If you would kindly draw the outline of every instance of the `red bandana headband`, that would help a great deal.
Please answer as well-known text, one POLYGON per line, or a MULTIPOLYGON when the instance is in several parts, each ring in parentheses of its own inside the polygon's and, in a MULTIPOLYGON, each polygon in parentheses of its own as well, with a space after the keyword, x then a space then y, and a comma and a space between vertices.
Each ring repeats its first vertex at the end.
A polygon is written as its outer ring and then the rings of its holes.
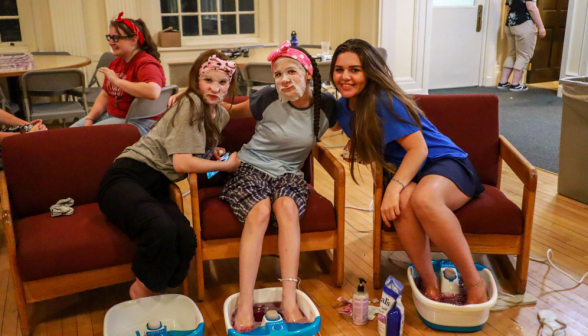
POLYGON ((285 42, 281 44, 279 48, 271 52, 267 59, 267 60, 271 62, 271 67, 273 72, 273 66, 276 60, 280 57, 288 57, 293 59, 299 62, 305 69, 308 73, 313 74, 313 69, 311 61, 304 53, 296 49, 291 48, 291 44, 289 41, 285 41, 285 42))
POLYGON ((124 22, 133 32, 139 39, 139 44, 142 45, 145 41, 145 39, 143 35, 136 25, 130 20, 123 18, 122 17, 124 13, 125 12, 120 12, 118 18, 115 20, 118 22, 124 22))

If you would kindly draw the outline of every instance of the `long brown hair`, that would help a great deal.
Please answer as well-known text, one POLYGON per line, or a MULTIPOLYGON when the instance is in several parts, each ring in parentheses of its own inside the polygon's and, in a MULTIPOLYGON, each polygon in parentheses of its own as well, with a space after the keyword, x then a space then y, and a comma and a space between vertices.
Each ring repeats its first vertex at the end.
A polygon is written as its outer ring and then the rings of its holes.
POLYGON ((377 100, 387 105, 387 110, 394 115, 399 122, 405 122, 413 124, 422 129, 421 119, 424 115, 412 98, 403 91, 394 80, 393 76, 384 59, 372 45, 362 39, 349 39, 337 47, 333 55, 329 77, 333 81, 333 76, 338 56, 346 52, 353 52, 358 56, 361 62, 361 66, 366 78, 366 86, 357 96, 357 100, 351 118, 351 145, 350 150, 351 172, 352 179, 357 183, 354 174, 354 165, 356 160, 370 163, 374 162, 379 164, 389 171, 393 172, 398 168, 385 160, 384 155, 385 145, 382 124, 376 110, 376 104, 377 100), (412 120, 408 121, 397 116, 393 109, 393 97, 397 98, 404 105, 412 120), (382 99, 378 100, 383 91, 387 94, 389 100, 382 99))
MULTIPOLYGON (((157 46, 152 37, 144 21, 140 18, 135 20, 126 18, 134 23, 144 36, 145 40, 142 45, 138 43, 138 48, 146 52, 155 58, 159 62, 161 63, 160 56, 159 52, 157 50, 157 46)), ((130 27, 126 23, 114 20, 110 21, 110 26, 114 27, 117 31, 120 36, 121 34, 121 29, 125 34, 127 36, 136 36, 130 27)))
POLYGON ((313 81, 313 104, 314 108, 313 121, 313 126, 314 134, 316 138, 317 142, 320 142, 319 136, 320 126, 320 113, 322 93, 321 92, 321 76, 316 62, 312 56, 303 48, 299 47, 293 47, 293 49, 296 49, 302 52, 310 59, 313 69, 312 79, 313 81))
MULTIPOLYGON (((190 126, 197 122, 200 131, 204 130, 206 135, 206 149, 213 149, 220 141, 220 131, 213 119, 211 106, 204 101, 203 95, 199 88, 200 75, 199 74, 202 64, 209 60, 207 59, 214 55, 223 60, 230 60, 223 52, 213 49, 201 53, 194 63, 190 71, 188 81, 188 89, 180 95, 174 104, 165 113, 176 106, 172 120, 172 126, 173 126, 175 118, 182 104, 189 103, 192 116, 190 119, 190 126), (197 95, 200 99, 202 106, 198 109, 195 102, 190 93, 197 95)), ((231 103, 238 92, 237 77, 237 73, 234 73, 231 80, 227 96, 230 97, 231 103)))

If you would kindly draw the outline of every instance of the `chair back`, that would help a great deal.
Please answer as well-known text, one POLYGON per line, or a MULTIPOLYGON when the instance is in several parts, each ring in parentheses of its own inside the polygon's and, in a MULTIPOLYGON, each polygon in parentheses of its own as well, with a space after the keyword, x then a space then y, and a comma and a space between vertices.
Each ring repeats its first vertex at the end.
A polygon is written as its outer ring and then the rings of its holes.
POLYGON ((178 85, 170 85, 162 88, 159 98, 152 100, 141 98, 135 98, 132 102, 125 119, 125 123, 129 123, 130 119, 139 119, 150 118, 161 114, 167 110, 167 107, 170 97, 178 92, 178 85))
POLYGON ((101 86, 96 75, 99 68, 104 67, 108 67, 108 66, 116 57, 110 52, 106 52, 101 55, 101 56, 98 62, 90 82, 87 87, 91 87, 96 84, 98 87, 102 87, 101 86))
POLYGON ((68 56, 72 55, 68 52, 64 51, 57 51, 53 52, 31 52, 32 55, 61 55, 68 56))
POLYGON ((423 95, 415 96, 417 104, 425 114, 428 119, 436 126, 439 131, 450 138, 453 142, 467 153, 481 179, 482 183, 494 186, 498 183, 500 146, 499 135, 499 103, 497 95, 485 94, 470 94, 466 95, 423 95))
POLYGON ((271 68, 271 63, 267 62, 252 62, 246 64, 243 69, 244 75, 245 78, 249 87, 253 85, 253 83, 257 83, 274 84, 275 82, 271 68))
POLYGON ((82 70, 78 69, 55 69, 53 70, 34 70, 26 72, 21 78, 21 85, 23 92, 24 99, 28 99, 28 97, 31 92, 35 95, 58 96, 66 93, 67 90, 81 87, 85 91, 85 76, 82 70))
POLYGON ((330 82, 330 78, 329 77, 331 65, 331 61, 327 61, 325 62, 318 62, 317 65, 319 72, 320 73, 322 82, 330 82))
POLYGON ((70 128, 30 133, 6 138, 2 143, 2 156, 13 218, 17 219, 49 212, 49 208, 61 199, 71 197, 77 206, 97 202, 100 183, 106 171, 125 148, 133 144, 141 138, 137 127, 130 125, 105 125, 93 127, 70 128))
POLYGON ((377 47, 376 48, 376 49, 380 55, 384 58, 385 62, 387 59, 387 50, 385 48, 377 47))

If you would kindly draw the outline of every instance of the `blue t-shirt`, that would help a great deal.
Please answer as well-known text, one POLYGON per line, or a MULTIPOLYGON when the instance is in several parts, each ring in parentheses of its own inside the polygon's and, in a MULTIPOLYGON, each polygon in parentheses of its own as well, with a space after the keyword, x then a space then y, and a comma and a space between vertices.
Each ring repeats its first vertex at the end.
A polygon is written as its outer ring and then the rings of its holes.
MULTIPOLYGON (((387 162, 389 162, 399 167, 407 152, 396 140, 402 137, 419 131, 418 126, 412 124, 412 118, 400 100, 393 96, 393 107, 394 115, 389 109, 389 99, 386 93, 381 93, 376 102, 377 115, 381 118, 384 135, 385 151, 384 155, 387 162)), ((428 155, 424 164, 432 160, 449 157, 461 159, 466 158, 467 154, 450 140, 450 139, 438 131, 434 125, 426 118, 421 116, 422 131, 428 150, 428 155)), ((344 132, 349 136, 351 135, 351 122, 352 112, 349 108, 347 98, 340 98, 338 102, 340 107, 337 109, 338 115, 338 121, 344 132)))

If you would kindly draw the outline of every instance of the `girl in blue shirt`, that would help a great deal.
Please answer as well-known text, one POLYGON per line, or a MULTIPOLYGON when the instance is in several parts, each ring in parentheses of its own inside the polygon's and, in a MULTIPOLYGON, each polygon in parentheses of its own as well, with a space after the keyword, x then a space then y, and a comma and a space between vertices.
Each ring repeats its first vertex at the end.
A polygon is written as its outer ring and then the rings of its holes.
POLYGON ((391 71, 373 46, 361 39, 351 39, 338 46, 333 56, 330 77, 343 97, 339 101, 338 124, 351 139, 350 157, 352 177, 354 181, 354 161, 375 162, 384 167, 386 174, 394 173, 386 187, 381 208, 382 219, 388 227, 393 222, 408 255, 420 275, 429 297, 436 298, 439 294, 439 283, 431 263, 429 238, 447 255, 460 271, 467 289, 469 304, 487 301, 486 287, 474 264, 469 247, 461 229, 460 223, 453 212, 485 190, 465 152, 458 147, 447 137, 440 133, 422 113, 411 98, 394 82, 391 71))

